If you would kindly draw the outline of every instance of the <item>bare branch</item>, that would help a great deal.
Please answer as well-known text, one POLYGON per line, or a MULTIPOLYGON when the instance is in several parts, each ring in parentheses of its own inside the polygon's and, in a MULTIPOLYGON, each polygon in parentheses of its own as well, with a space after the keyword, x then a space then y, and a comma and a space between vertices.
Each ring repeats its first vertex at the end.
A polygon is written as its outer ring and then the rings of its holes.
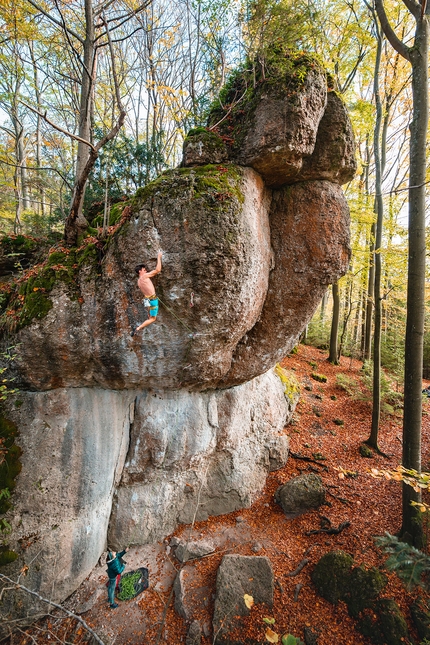
MULTIPOLYGON (((396 35, 387 17, 383 3, 383 0, 375 0, 375 6, 382 29, 386 37, 395 50, 404 58, 410 62, 411 61, 410 54, 410 48, 405 45, 396 35)), ((411 0, 403 0, 405 4, 411 0)))
MULTIPOLYGON (((114 26, 109 29, 111 33, 120 27, 128 22, 131 18, 135 16, 139 13, 144 9, 149 6, 152 0, 148 0, 141 5, 135 10, 123 16, 114 18, 107 21, 102 19, 102 23, 106 26, 113 21, 120 20, 120 22, 114 26)), ((95 42, 101 38, 107 35, 107 30, 95 38, 95 42)))
POLYGON ((0 579, 4 580, 14 585, 16 589, 21 589, 27 593, 37 598, 41 601, 62 611, 82 624, 85 629, 91 634, 96 642, 100 645, 105 645, 104 643, 96 633, 81 617, 77 615, 65 608, 63 606, 43 597, 38 593, 34 591, 29 589, 23 585, 0 573, 0 579))
POLYGON ((22 168, 26 170, 45 171, 52 171, 58 174, 70 190, 73 188, 63 174, 57 169, 53 167, 47 167, 27 166, 23 166, 19 164, 9 162, 4 160, 5 159, 0 159, 0 163, 17 168, 22 168))
POLYGON ((62 24, 62 22, 58 20, 53 16, 46 11, 33 0, 27 0, 36 10, 40 12, 52 22, 64 29, 71 35, 78 40, 82 44, 84 44, 84 41, 79 34, 62 24))
POLYGON ((421 15, 421 5, 413 0, 403 0, 403 2, 408 9, 415 18, 418 19, 421 15))
POLYGON ((27 104, 21 100, 20 102, 29 109, 40 116, 46 122, 52 127, 56 130, 75 140, 79 141, 89 146, 93 150, 95 150, 95 146, 90 142, 64 129, 50 121, 46 115, 35 108, 27 104))

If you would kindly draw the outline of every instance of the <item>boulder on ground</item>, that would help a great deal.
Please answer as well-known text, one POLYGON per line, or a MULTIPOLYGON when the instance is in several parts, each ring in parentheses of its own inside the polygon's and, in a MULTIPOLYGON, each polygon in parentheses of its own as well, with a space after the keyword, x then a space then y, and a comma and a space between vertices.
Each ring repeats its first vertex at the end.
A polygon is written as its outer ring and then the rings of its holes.
POLYGON ((425 639, 430 640, 430 611, 427 602, 422 597, 418 597, 410 607, 411 614, 419 636, 423 640, 425 639))
POLYGON ((191 623, 187 633, 185 645, 200 645, 202 636, 202 629, 199 621, 196 620, 191 623))
POLYGON ((397 603, 392 598, 383 598, 376 601, 369 612, 357 623, 357 629, 375 645, 402 645, 407 642, 408 634, 408 630, 406 621, 397 603))
POLYGON ((249 609, 245 603, 245 595, 251 596, 256 604, 265 603, 269 608, 273 605, 274 583, 274 576, 270 561, 267 557, 253 556, 225 555, 217 572, 216 593, 213 622, 213 631, 216 636, 215 644, 230 645, 238 641, 230 638, 229 633, 233 630, 240 628, 241 618, 249 614, 249 609))
POLYGON ((310 474, 304 474, 294 478, 278 488, 275 493, 275 500, 282 508, 286 515, 296 515, 311 509, 317 508, 325 502, 325 490, 320 476, 312 473, 310 474))
POLYGON ((340 600, 344 599, 349 589, 350 581, 350 574, 354 561, 351 555, 341 550, 332 551, 322 556, 316 565, 311 575, 312 581, 321 596, 333 604, 337 604, 340 600))
POLYGON ((214 544, 209 540, 203 540, 199 541, 193 541, 181 542, 177 547, 175 553, 176 558, 181 562, 186 562, 189 560, 197 559, 214 552, 215 548, 214 544))

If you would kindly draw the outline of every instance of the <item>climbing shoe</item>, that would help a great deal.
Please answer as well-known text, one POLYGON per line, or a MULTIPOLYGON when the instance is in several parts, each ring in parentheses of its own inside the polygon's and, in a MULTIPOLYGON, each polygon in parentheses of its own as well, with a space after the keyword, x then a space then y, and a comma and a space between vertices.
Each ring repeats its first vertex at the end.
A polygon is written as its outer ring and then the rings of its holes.
POLYGON ((111 608, 113 609, 118 607, 119 605, 116 603, 114 603, 110 605, 110 609, 111 608))
POLYGON ((138 323, 136 327, 131 331, 131 337, 134 337, 135 333, 136 335, 137 330, 141 323, 138 323))

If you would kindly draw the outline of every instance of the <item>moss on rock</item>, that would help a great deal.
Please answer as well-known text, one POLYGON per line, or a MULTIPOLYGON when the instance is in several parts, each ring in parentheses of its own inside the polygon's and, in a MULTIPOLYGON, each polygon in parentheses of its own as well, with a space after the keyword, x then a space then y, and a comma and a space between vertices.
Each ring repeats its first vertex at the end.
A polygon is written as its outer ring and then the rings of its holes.
POLYGON ((349 576, 348 591, 343 599, 347 603, 349 614, 356 619, 362 610, 370 606, 387 584, 387 580, 386 576, 374 567, 367 569, 362 565, 352 569, 349 576))
POLYGON ((25 276, 3 288, 0 293, 0 327, 9 331, 16 331, 30 324, 34 320, 39 320, 45 317, 53 307, 50 295, 55 285, 60 283, 66 286, 70 299, 77 299, 80 294, 78 275, 83 266, 88 264, 97 265, 98 261, 98 253, 95 243, 90 242, 77 249, 58 249, 53 251, 42 264, 32 268, 25 276))
POLYGON ((9 548, 9 546, 5 545, 1 546, 0 547, 0 567, 5 566, 13 562, 19 557, 17 553, 9 548))
POLYGON ((240 168, 230 164, 225 165, 207 164, 202 166, 190 168, 182 168, 167 171, 155 180, 137 191, 132 201, 132 208, 135 213, 143 207, 145 203, 153 199, 157 196, 164 196, 174 197, 176 193, 180 196, 184 195, 184 190, 188 191, 190 200, 203 199, 213 211, 225 202, 231 202, 234 198, 240 203, 244 203, 244 195, 240 185, 242 177, 242 172, 240 168))
POLYGON ((422 598, 418 598, 413 603, 410 608, 411 614, 420 639, 425 639, 430 641, 430 611, 427 602, 422 598))
POLYGON ((229 78, 221 92, 218 99, 214 101, 209 112, 208 125, 216 128, 220 135, 231 147, 234 154, 238 152, 248 131, 253 128, 256 107, 264 95, 269 94, 274 97, 287 95, 290 103, 294 104, 295 98, 311 72, 316 69, 325 73, 318 58, 303 52, 288 50, 278 47, 273 47, 265 58, 264 65, 256 61, 247 61, 245 65, 234 72, 229 78))
POLYGON ((314 569, 311 576, 313 582, 319 594, 324 598, 333 604, 337 604, 339 601, 344 599, 348 593, 350 581, 350 574, 353 564, 353 560, 352 556, 341 550, 330 552, 321 557, 314 569))
POLYGON ((294 405, 298 398, 300 394, 300 385, 298 381, 295 376, 288 372, 284 369, 278 363, 275 367, 275 373, 280 379, 283 385, 284 389, 284 393, 286 397, 290 403, 290 405, 294 405))
POLYGON ((374 645, 403 645, 406 641, 408 634, 408 630, 406 621, 397 603, 393 599, 383 598, 375 602, 372 606, 372 615, 367 614, 362 618, 357 625, 358 630, 365 636, 369 638, 374 645))
MULTIPOLYGON (((10 421, 0 414, 0 449, 2 453, 3 460, 0 464, 0 490, 8 490, 10 494, 16 486, 15 480, 21 470, 21 463, 20 459, 22 452, 21 448, 15 443, 16 438, 18 434, 18 428, 10 421)), ((6 513, 11 506, 8 495, 0 497, 0 514, 6 513)))

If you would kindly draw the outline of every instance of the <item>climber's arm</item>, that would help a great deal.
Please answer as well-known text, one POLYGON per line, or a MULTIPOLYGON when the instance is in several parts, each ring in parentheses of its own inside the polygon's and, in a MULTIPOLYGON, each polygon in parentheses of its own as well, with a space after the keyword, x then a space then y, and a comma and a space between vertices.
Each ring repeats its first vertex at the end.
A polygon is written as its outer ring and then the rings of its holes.
POLYGON ((162 258, 162 254, 161 250, 158 254, 156 268, 152 271, 145 274, 145 278, 150 278, 155 276, 156 275, 161 272, 162 267, 161 256, 162 258))

